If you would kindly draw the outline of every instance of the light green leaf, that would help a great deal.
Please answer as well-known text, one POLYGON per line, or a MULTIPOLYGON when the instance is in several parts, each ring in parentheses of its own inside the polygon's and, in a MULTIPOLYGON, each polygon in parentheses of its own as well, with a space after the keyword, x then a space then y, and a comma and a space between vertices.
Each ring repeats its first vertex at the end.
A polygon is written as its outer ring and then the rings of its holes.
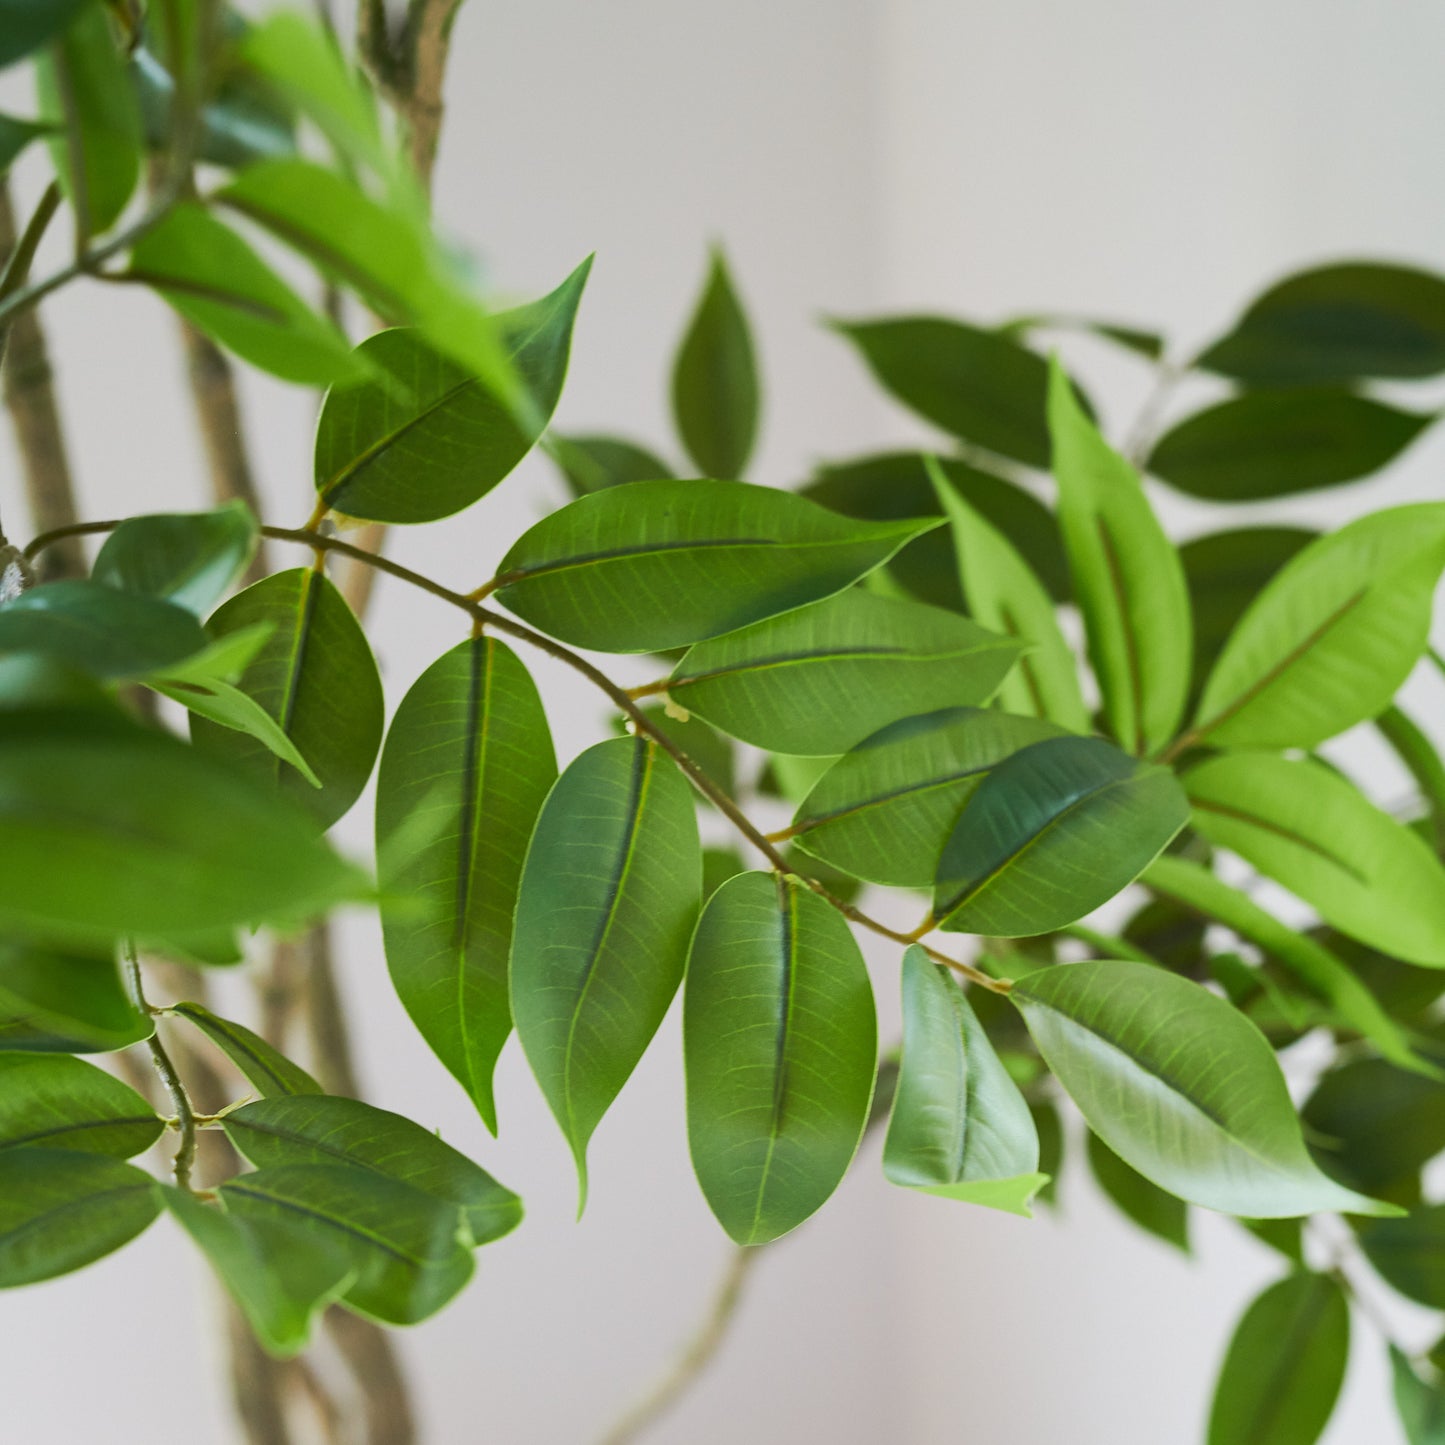
POLYGON ((998 701, 1004 711, 1046 718, 1074 732, 1088 733, 1092 724, 1082 696, 1074 654, 1058 626, 1053 601, 1044 586, 1010 542, 963 499, 929 457, 936 492, 951 525, 962 589, 970 616, 998 634, 1017 638, 1025 649, 1014 672, 1003 682, 998 701))
POLYGON ((1190 769, 1182 778, 1194 811, 1194 825, 1209 841, 1232 851, 1309 903, 1323 918, 1338 929, 1399 958, 1426 967, 1445 968, 1445 868, 1423 839, 1373 805, 1353 784, 1327 766, 1309 759, 1287 759, 1268 752, 1217 755, 1190 769))
POLYGON ((7 67, 48 43, 63 31, 92 0, 5 0, 2 11, 4 23, 0 28, 0 68, 7 67))
POLYGON ((1377 511, 1311 543, 1280 571, 1240 619, 1206 684, 1190 737, 1232 747, 1312 747, 1384 709, 1426 648, 1435 589, 1445 562, 1445 503, 1423 503, 1377 511))
POLYGON ((497 599, 527 621, 570 643, 609 652, 656 651, 713 637, 838 593, 888 559, 905 541, 938 524, 935 519, 878 524, 854 523, 792 494, 732 481, 708 482, 658 480, 609 489, 582 497, 540 521, 514 544, 498 568, 497 599))
POLYGON ((1385 1281, 1406 1297, 1435 1310, 1445 1310, 1445 1205, 1434 1204, 1414 1210, 1406 1217, 1374 1220, 1359 1231, 1359 1242, 1370 1262, 1385 1281))
POLYGON ((322 782, 279 723, 252 697, 231 684, 217 680, 195 681, 177 679, 167 674, 151 675, 146 682, 153 690, 184 706, 193 714, 209 721, 242 733, 260 743, 278 758, 296 768, 311 786, 321 788, 322 782))
POLYGON ((193 716, 191 734, 201 750, 254 771, 311 812, 325 828, 349 810, 367 781, 381 744, 384 718, 381 685, 370 645, 350 608, 332 582, 318 571, 303 568, 275 574, 253 584, 221 607, 207 623, 212 635, 222 638, 261 623, 275 629, 240 680, 240 688, 269 713, 322 781, 319 790, 259 738, 193 716))
POLYGON ((1151 1182, 1126 1163, 1090 1130, 1087 1139, 1087 1154, 1094 1177, 1102 1190, 1124 1215, 1140 1228, 1188 1254, 1190 1249, 1188 1211, 1184 1202, 1151 1182))
POLYGON ((625 439, 601 435, 559 435, 554 432, 546 439, 545 448, 565 478, 573 495, 578 496, 637 481, 671 479, 675 477, 675 469, 648 449, 625 439))
POLYGON ((855 1153, 868 1115, 876 1064, 876 1021, 868 974, 845 920, 824 901, 786 877, 747 872, 728 881, 712 896, 698 924, 689 955, 683 1019, 689 1142, 694 1168, 709 1206, 729 1235, 740 1245, 764 1244, 794 1228, 821 1206, 837 1187, 855 1153))
POLYGON ((164 1125, 141 1095, 112 1075, 91 1064, 62 1055, 0 1054, 0 1153, 21 1148, 59 1149, 128 1158, 147 1149, 159 1138, 164 1125))
POLYGON ((1437 1380, 1428 1383, 1419 1377, 1409 1359, 1398 1347, 1391 1345, 1389 1350, 1392 1372, 1394 1401, 1406 1435, 1407 1445, 1445 1445, 1445 1391, 1437 1380))
POLYGON ((92 570, 92 580, 117 589, 160 598, 204 617, 241 575, 254 554, 260 532, 255 518, 243 502, 235 501, 213 511, 194 514, 160 514, 128 518, 113 531, 100 549, 92 570))
POLYGON ((896 887, 931 887, 940 856, 962 810, 990 769, 1022 747, 1062 733, 1044 720, 973 708, 953 708, 900 720, 876 732, 830 766, 805 797, 788 832, 805 852, 866 880, 896 887))
POLYGON ((673 671, 666 688, 671 701, 743 741, 783 754, 826 756, 842 753, 897 719, 951 707, 982 704, 992 697, 1018 655, 1018 644, 943 609, 854 589, 806 608, 799 609, 692 647, 673 671))
POLYGON ((152 1177, 130 1164, 100 1154, 47 1149, 13 1149, 0 1154, 0 1289, 29 1284, 77 1270, 122 1247, 152 1223, 162 1207, 158 1187, 152 1177))
POLYGON ((578 1164, 581 1208, 586 1196, 586 1147, 592 1133, 636 1066, 677 992, 700 899, 701 856, 691 792, 680 774, 656 746, 641 738, 620 738, 590 747, 565 770, 547 798, 528 849, 517 904, 510 965, 512 1008, 520 1043, 578 1164))
POLYGON ((261 1094, 268 1097, 319 1094, 323 1092, 320 1084, 298 1065, 283 1055, 248 1027, 218 1016, 202 1005, 191 1002, 181 1002, 172 1006, 169 1012, 188 1021, 206 1035, 237 1067, 251 1085, 261 1094))
POLYGON ((28 121, 0 113, 0 179, 7 175, 13 164, 32 142, 52 133, 53 127, 48 123, 28 121))
POLYGON ((1189 688, 1192 635, 1188 590, 1179 557, 1155 515, 1133 468, 1105 442, 1078 402, 1066 375, 1055 362, 1050 380, 1049 419, 1054 446, 1053 467, 1059 490, 1059 516, 1089 643, 1089 657, 1100 684, 1110 728, 1127 751, 1142 754, 1167 744, 1182 718, 1189 688))
POLYGON ((1016 982, 1009 998, 1019 1008, 1047 1064, 1105 1143, 1137 1171, 1168 1192, 1203 1207, 1254 1218, 1290 1217, 1325 1210, 1392 1215, 1395 1207, 1357 1195, 1323 1176, 1310 1161, 1279 1065, 1262 1034, 1227 1002, 1187 979, 1136 962, 1096 961, 1045 968, 1016 982))
POLYGON ((155 1031, 152 1020, 138 1011, 126 995, 113 957, 63 951, 12 938, 0 943, 0 1050, 77 1053, 115 1051, 144 1040, 155 1031))
POLYGON ((529 675, 513 652, 486 636, 458 645, 425 671, 400 704, 389 731, 378 775, 376 828, 379 882, 384 896, 382 915, 388 969, 399 996, 423 1038, 471 1096, 489 1129, 497 1131, 491 1074, 512 1026, 507 973, 513 918, 528 840, 557 769, 545 712, 529 675))
POLYGON ((1004 1067, 961 988, 915 944, 905 952, 902 968, 904 1038, 902 1060, 883 1156, 884 1175, 894 1184, 1031 1217, 1030 1202, 1048 1177, 1040 1173, 1037 1132, 1026 1102, 1004 1067))
POLYGON ((944 930, 1013 937, 1046 933, 1085 916, 1117 894, 1144 870, 1188 821, 1188 803, 1169 769, 1135 761, 1101 739, 1066 737, 1038 741, 1003 760, 989 772, 965 807, 941 855, 934 893, 934 916, 944 930))
POLYGON ((1216 1388, 1209 1421, 1208 1445, 1315 1445, 1330 1419, 1344 1378, 1349 1349, 1349 1304, 1339 1285, 1328 1276, 1299 1272, 1271 1286, 1250 1305, 1232 1338, 1216 1388))
POLYGON ((672 375, 672 405, 676 426, 688 453, 706 477, 738 479, 744 477, 758 428, 759 386, 754 350, 748 323, 721 250, 713 250, 707 280, 676 357, 672 375))

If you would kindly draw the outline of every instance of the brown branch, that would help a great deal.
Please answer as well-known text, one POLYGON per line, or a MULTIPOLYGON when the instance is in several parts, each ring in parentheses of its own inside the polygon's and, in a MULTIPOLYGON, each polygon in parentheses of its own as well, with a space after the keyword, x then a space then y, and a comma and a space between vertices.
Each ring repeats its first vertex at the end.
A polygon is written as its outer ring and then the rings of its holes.
POLYGON ((352 1048, 335 972, 331 930, 327 921, 321 921, 309 929, 302 942, 305 1012, 311 1060, 318 1081, 328 1093, 359 1097, 361 1093, 356 1075, 352 1048))
POLYGON ((325 1319, 328 1331, 357 1381, 363 1385, 367 1403, 367 1424, 366 1445, 413 1445, 417 1438, 407 1385, 390 1338, 380 1327, 337 1306, 328 1309, 325 1319))

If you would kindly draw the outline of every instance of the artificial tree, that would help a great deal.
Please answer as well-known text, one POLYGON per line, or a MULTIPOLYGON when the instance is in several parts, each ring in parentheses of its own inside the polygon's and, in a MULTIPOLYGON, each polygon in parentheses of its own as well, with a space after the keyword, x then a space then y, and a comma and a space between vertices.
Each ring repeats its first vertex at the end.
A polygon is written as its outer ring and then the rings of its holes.
MULTIPOLYGON (((343 900, 376 902, 395 989, 419 1031, 494 1131, 493 1066, 513 1028, 587 1184, 586 1147, 681 988, 690 1150, 705 1199, 739 1250, 722 1313, 751 1257, 823 1206, 876 1122, 888 1181, 970 1205, 1027 1213, 1059 1170, 1061 1101, 1078 1104, 1099 1184, 1141 1228, 1186 1247, 1189 1204, 1232 1214, 1281 1255, 1282 1279, 1250 1307, 1226 1356, 1208 1430, 1210 1443, 1315 1441, 1339 1393, 1358 1270, 1437 1310, 1444 1207, 1425 1202, 1420 1172, 1445 1143, 1438 1000, 1445 961, 1445 766, 1394 695, 1423 657, 1445 550, 1445 502, 1378 510, 1328 536, 1258 526, 1173 544, 1153 512, 1140 472, 1204 500, 1250 501, 1356 481, 1381 469, 1431 422, 1361 389, 1445 372, 1445 280, 1394 265, 1346 264, 1305 272, 1266 291, 1219 342, 1178 363, 1152 333, 1049 316, 984 327, 924 316, 835 324, 891 394, 947 435, 936 456, 897 452, 824 467, 796 493, 747 483, 759 394, 750 330, 723 258, 716 255, 672 372, 682 468, 629 439, 551 431, 588 263, 540 301, 491 310, 427 219, 453 0, 364 5, 356 68, 323 21, 283 11, 252 27, 209 1, 0 3, 0 64, 35 63, 36 118, 0 122, 0 161, 47 146, 55 176, 24 226, 8 225, 0 323, 36 532, 6 546, 0 656, 0 1285, 33 1284, 117 1250, 169 1210, 231 1293, 234 1394, 250 1440, 293 1440, 298 1394, 331 1431, 334 1404, 302 1354, 318 1316, 351 1364, 376 1443, 412 1439, 404 1385, 381 1328, 425 1320, 467 1284, 474 1250, 520 1223, 517 1196, 423 1126, 356 1099, 324 919, 343 900), (44 363, 39 303, 74 281, 147 286, 179 312, 219 508, 187 515, 76 519, 44 363), (476 504, 540 444, 575 494, 516 540, 493 577, 449 586, 386 559, 380 529, 437 522, 476 504), (288 527, 256 517, 226 353, 324 394, 306 520, 288 527), (375 571, 428 591, 458 612, 456 636, 390 714, 360 615, 375 571), (1121 452, 1102 437, 1086 393, 1040 343, 1084 326, 1159 369, 1159 393, 1121 452), (611 704, 619 727, 559 770, 525 651, 565 663, 611 704), (1315 750, 1359 723, 1377 728, 1418 786, 1401 817, 1377 807, 1351 778, 1351 754, 1315 750), (882 1055, 857 928, 898 944, 905 1036, 882 1055), (216 1015, 203 998, 206 970, 246 963, 262 978, 256 1027, 216 1015), (377 771, 375 876, 325 842, 377 771), (1278 1059, 1308 1033, 1330 1053, 1298 1120, 1278 1059), (1172 387, 1188 372, 1226 378, 1226 399, 1165 426, 1172 387), (898 930, 871 912, 865 884, 918 895, 917 926, 898 930), (1299 930, 1253 894, 1247 870, 1292 892, 1317 921, 1299 930), (38 273, 39 241, 62 214, 75 228, 74 260, 38 273), (275 247, 315 269, 319 308, 272 268, 275 247), (745 851, 700 846, 699 807, 728 823, 745 851), (656 655, 657 678, 627 687, 607 657, 656 655), (338 325, 350 298, 381 328, 354 347, 338 325), (1111 933, 1083 921, 1137 884, 1111 933), (164 1140, 169 1181, 127 1161, 164 1140), (1322 1213, 1350 1224, 1313 1243, 1301 1222, 1322 1213), (783 797, 796 811, 769 833, 753 817, 783 797), (1067 642, 1060 608, 1082 617, 1085 647, 1067 642), (283 546, 307 565, 271 571, 283 546)), ((1445 1403, 1432 1360, 1389 1343, 1406 1438, 1438 1441, 1445 1403)), ((707 1355, 706 1343, 611 1439, 633 1439, 707 1355)))

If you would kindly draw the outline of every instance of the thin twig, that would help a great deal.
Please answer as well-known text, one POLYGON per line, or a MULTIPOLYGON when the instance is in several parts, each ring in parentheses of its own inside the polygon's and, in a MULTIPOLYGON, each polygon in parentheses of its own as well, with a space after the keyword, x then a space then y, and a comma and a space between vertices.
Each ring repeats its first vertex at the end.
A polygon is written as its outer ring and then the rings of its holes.
MULTIPOLYGON (((196 1152, 196 1123, 191 1101, 185 1087, 165 1046, 156 1031, 147 1042, 153 1064, 175 1110, 180 1140, 173 1162, 173 1170, 177 1185, 188 1192, 192 1190, 191 1176, 196 1152)), ((133 942, 127 941, 122 951, 123 975, 132 1004, 139 1011, 149 1016, 154 1013, 145 999, 138 957, 133 942)))

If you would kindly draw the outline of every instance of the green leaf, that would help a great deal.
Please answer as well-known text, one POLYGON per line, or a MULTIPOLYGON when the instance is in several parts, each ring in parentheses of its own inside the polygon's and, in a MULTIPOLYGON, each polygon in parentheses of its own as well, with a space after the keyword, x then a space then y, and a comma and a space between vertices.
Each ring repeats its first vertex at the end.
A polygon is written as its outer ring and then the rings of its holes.
POLYGON ((120 935, 154 938, 211 931, 226 925, 298 922, 365 891, 365 879, 318 840, 310 820, 290 804, 166 734, 86 709, 34 709, 0 714, 0 924, 46 937, 105 943, 120 935))
POLYGON ((1039 1168, 1047 1180, 1035 1197, 1037 1202, 1052 1208, 1057 1205, 1058 1182, 1062 1171, 1065 1152, 1063 1127, 1058 1107, 1050 1100, 1030 1102, 1029 1109, 1039 1141, 1039 1168))
POLYGON ((260 743, 278 758, 296 768, 312 787, 321 788, 321 780, 277 721, 252 697, 231 684, 213 679, 193 681, 168 673, 148 676, 147 684, 155 691, 186 707, 191 713, 218 725, 238 731, 260 743))
POLYGON ((904 1039, 901 1067, 883 1155, 884 1175, 894 1184, 1031 1217, 1029 1203, 1048 1178, 1039 1172, 1038 1138, 1028 1105, 1005 1069, 961 988, 915 944, 906 951, 902 967, 904 1039))
POLYGON ((637 481, 671 479, 675 476, 674 469, 648 449, 625 439, 601 435, 576 435, 562 436, 554 432, 547 438, 546 449, 561 471, 573 495, 578 496, 637 481))
POLYGON ((421 1035, 474 1101, 489 1129, 497 1131, 492 1079, 495 1062, 512 1028, 507 973, 513 918, 528 840, 557 769, 546 716, 531 678, 512 652, 488 636, 459 644, 427 669, 404 698, 390 727, 378 775, 376 827, 379 882, 385 899, 382 914, 388 969, 399 996, 421 1035))
POLYGON ((51 657, 67 666, 102 679, 136 678, 182 661, 205 648, 208 640, 194 614, 173 603, 83 579, 66 579, 31 588, 0 606, 0 654, 34 653, 51 657))
POLYGON ((748 324, 721 250, 713 250, 707 281, 675 359, 672 376, 672 408, 677 430, 689 454, 706 477, 739 479, 744 475, 754 444, 758 425, 759 385, 754 349, 748 324))
POLYGON ((1423 839, 1372 804, 1354 785, 1328 767, 1309 759, 1287 759, 1266 752, 1217 755, 1190 769, 1182 778, 1194 811, 1194 825, 1209 841, 1232 851, 1310 904, 1324 919, 1342 931, 1406 961, 1428 967, 1445 968, 1445 868, 1423 839))
POLYGON ((517 903, 509 970, 513 1013, 526 1058, 572 1150, 579 1172, 579 1209, 587 1197, 586 1148, 592 1133, 638 1062, 677 992, 700 899, 701 857, 692 794, 678 771, 656 746, 641 738, 621 738, 594 745, 568 766, 546 799, 528 850, 517 903))
POLYGON ((341 1299, 350 1307, 384 1323, 414 1324, 437 1312, 467 1284, 475 1268, 461 1209, 374 1170, 350 1164, 284 1164, 237 1177, 221 1185, 218 1193, 228 1213, 261 1230, 280 1222, 300 1229, 322 1249, 342 1252, 354 1277, 341 1299))
POLYGON ((695 713, 734 737, 778 753, 823 757, 844 752, 881 728, 901 718, 950 707, 983 704, 994 694, 1018 655, 1018 645, 952 613, 912 601, 887 598, 856 589, 690 648, 670 677, 666 690, 673 704, 695 713))
POLYGON ((356 353, 377 379, 328 393, 318 425, 315 453, 315 483, 322 502, 347 515, 392 523, 419 523, 441 519, 472 505, 507 476, 534 445, 555 409, 565 379, 574 320, 590 265, 587 261, 548 297, 490 318, 516 376, 527 387, 534 405, 529 428, 521 430, 510 406, 472 372, 445 356, 413 329, 393 329, 365 340, 356 353))
POLYGON ((270 1169, 278 1166, 341 1163, 369 1169, 460 1209, 473 1244, 489 1243, 511 1231, 522 1220, 521 1200, 478 1166, 427 1129, 405 1117, 352 1099, 315 1094, 293 1095, 250 1103, 225 1115, 224 1125, 228 1138, 257 1168, 270 1169))
MULTIPOLYGON (((698 768, 727 795, 733 796, 736 790, 736 761, 733 743, 699 718, 670 716, 664 706, 645 706, 641 710, 648 722, 683 751, 698 768)), ((625 734, 632 730, 631 720, 620 713, 613 721, 616 733, 625 734)), ((699 793, 697 802, 707 804, 708 800, 699 793)))
POLYGON ((209 632, 221 638, 262 623, 274 629, 239 684, 276 722, 322 781, 319 791, 262 740, 193 716, 191 728, 196 745, 208 754, 239 764, 270 780, 328 827, 352 806, 367 781, 381 744, 384 718, 381 684, 369 644, 351 609, 328 578, 312 569, 296 569, 266 577, 225 603, 209 620, 209 632))
POLYGON ((250 363, 287 381, 307 386, 354 385, 371 374, 364 358, 354 355, 346 339, 331 321, 314 311, 257 254, 245 240, 198 203, 180 203, 134 245, 128 275, 154 288, 184 318, 250 363))
POLYGON ((157 1184, 149 1175, 131 1165, 105 1155, 75 1151, 26 1148, 0 1153, 0 1289, 29 1284, 77 1270, 122 1247, 152 1223, 162 1207, 157 1184))
POLYGON ((170 1012, 192 1024, 208 1037, 236 1066, 251 1085, 262 1095, 268 1097, 322 1094, 321 1085, 306 1071, 282 1054, 249 1028, 217 1015, 199 1003, 181 1002, 172 1006, 170 1012))
POLYGON ((12 938, 0 942, 0 1049, 69 1053, 115 1051, 146 1039, 154 1032, 154 1022, 137 1010, 126 995, 113 957, 63 951, 12 938))
POLYGON ((512 546, 497 571, 497 599, 523 619, 570 643, 607 652, 656 651, 713 637, 836 594, 890 558, 904 542, 939 523, 927 519, 872 525, 852 522, 791 494, 742 482, 657 481, 632 484, 584 496, 540 521, 512 546))
POLYGON ((1395 409, 1341 387, 1312 387, 1249 393, 1229 399, 1183 419, 1157 442, 1146 464, 1147 470, 1186 494, 1211 502, 1247 501, 1289 495, 1350 482, 1379 471, 1403 451, 1436 418, 1395 409))
POLYGON ((1011 994, 1050 1069, 1080 1108, 1090 1126, 1116 1154, 1160 1188, 1203 1207, 1255 1218, 1290 1217, 1328 1209, 1369 1214, 1395 1214, 1395 1207, 1359 1196, 1321 1175, 1308 1156, 1283 1076, 1267 1041, 1231 1005, 1195 983, 1146 965, 1113 960, 1047 967, 1016 982, 1011 994))
POLYGON ((1072 731, 1088 733, 1092 722, 1083 700, 1074 655, 1057 622, 1052 597, 1011 543, 953 490, 930 457, 937 494, 951 525, 961 583, 970 617, 999 634, 1017 638, 1025 649, 1016 670, 1004 681, 998 703, 1005 711, 1047 718, 1072 731))
POLYGON ((1423 377, 1445 371, 1445 281, 1435 274, 1403 266, 1374 263, 1341 263, 1308 270, 1279 282, 1254 301, 1231 333, 1209 347, 1194 364, 1253 385, 1290 385, 1351 380, 1358 377, 1423 377))
POLYGON ((854 1156, 867 1118, 876 1065, 876 1020, 867 970, 846 922, 825 901, 785 877, 748 872, 732 879, 712 896, 699 921, 689 954, 683 1018, 689 1142, 693 1164, 709 1207, 732 1239, 743 1245, 765 1244, 794 1228, 820 1207, 834 1191, 854 1156))
POLYGON ((1437 854, 1445 852, 1445 765, 1433 741, 1412 717, 1397 707, 1390 706, 1375 719, 1375 727, 1406 769, 1419 791, 1421 801, 1427 806, 1432 827, 1427 837, 1434 843, 1437 854))
POLYGON ((1090 1130, 1087 1139, 1087 1154, 1094 1177, 1104 1193, 1126 1217, 1139 1227, 1188 1254, 1190 1250, 1188 1210, 1184 1202, 1151 1182, 1126 1163, 1090 1130))
POLYGON ((1349 1348, 1349 1304, 1340 1286, 1330 1277, 1299 1271, 1267 1289, 1250 1305, 1232 1338, 1216 1388, 1209 1422, 1208 1445, 1312 1445, 1320 1438, 1333 1411, 1344 1378, 1349 1348))
POLYGON ((1150 360, 1159 361, 1165 352, 1165 339, 1157 333, 1130 326, 1079 316, 1050 314, 1019 317, 998 328, 1001 333, 1017 336, 1040 330, 1049 330, 1089 334, 1109 341, 1150 360))
POLYGON ((834 322, 832 327, 856 345, 879 383, 898 400, 945 432, 1037 468, 1049 466, 1049 434, 1045 423, 1046 365, 1040 356, 1001 333, 942 318, 911 317, 855 323, 834 322))
MULTIPOLYGON (((42 122, 32 122, 0 113, 0 178, 4 177, 25 149, 34 141, 52 133, 52 125, 42 122)), ((0 42, 1 49, 5 42, 0 42)))
POLYGON ((702 898, 706 901, 724 883, 747 870, 739 851, 732 848, 703 848, 703 873, 702 898))
POLYGON ((1422 1061, 1413 1053, 1403 1032, 1339 956, 1314 938, 1278 920, 1243 893, 1216 877, 1209 869, 1186 859, 1167 855, 1155 860, 1141 879, 1151 889, 1216 921, 1260 948, 1286 968, 1333 1009, 1341 1023, 1369 1037, 1386 1057, 1406 1068, 1419 1069, 1422 1061))
POLYGON ((895 887, 930 887, 937 872, 938 860, 962 810, 989 771, 1009 755, 1037 741, 1062 735, 1053 725, 1038 719, 973 708, 953 708, 900 720, 875 733, 833 764, 810 790, 795 815, 789 832, 805 852, 860 878, 895 887))
POLYGON ((356 1278, 347 1250, 282 1219, 259 1215, 248 1219, 202 1203, 196 1196, 171 1186, 161 1186, 165 1204, 204 1254, 268 1351, 282 1358, 298 1353, 309 1341, 314 1314, 343 1294, 356 1278))
POLYGON ((990 771, 964 809, 941 855, 934 893, 934 916, 944 930, 1013 937, 1046 933, 1085 916, 1117 894, 1144 870, 1188 820, 1188 803, 1169 769, 1134 761, 1101 739, 1064 737, 1039 741, 1009 756, 990 771))
POLYGON ((1389 1349, 1392 1371, 1394 1400, 1409 1445, 1445 1445, 1445 1393, 1438 1381, 1428 1383, 1420 1378, 1407 1356, 1392 1344, 1389 1349))
POLYGON ((160 514, 128 518, 113 531, 102 546, 92 569, 92 580, 125 591, 161 598, 203 617, 238 579, 254 555, 259 535, 258 523, 244 502, 236 501, 213 511, 195 514, 160 514))
POLYGON ((1426 648, 1435 588, 1445 563, 1445 503, 1423 503, 1377 511, 1311 543, 1280 571, 1240 619, 1207 681, 1191 736, 1231 747, 1312 747, 1384 709, 1426 648))
MULTIPOLYGON (((58 135, 50 142, 56 168, 64 192, 74 208, 80 233, 88 237, 108 231, 124 210, 139 180, 142 151, 142 130, 139 109, 105 5, 91 4, 79 8, 63 0, 53 8, 76 16, 60 36, 54 48, 36 61, 37 92, 43 121, 56 125, 58 135)), ((0 43, 0 61, 9 48, 9 37, 0 43)), ((31 27, 21 20, 22 37, 31 27)))
POLYGON ((7 67, 44 46, 61 33, 92 0, 4 0, 0 13, 3 23, 0 27, 0 68, 7 67))
POLYGON ((1188 692, 1192 635, 1188 591, 1179 557, 1150 506, 1134 469, 1106 444, 1079 404, 1066 375, 1055 363, 1050 382, 1049 419, 1054 445, 1054 470, 1059 490, 1059 516, 1088 638, 1090 660, 1098 678, 1110 727, 1126 750, 1140 754, 1168 743, 1182 718, 1188 692))
POLYGON ((112 1075, 82 1060, 61 1055, 0 1054, 0 1153, 24 1147, 66 1150, 128 1158, 149 1148, 160 1137, 164 1124, 141 1095, 112 1075))

